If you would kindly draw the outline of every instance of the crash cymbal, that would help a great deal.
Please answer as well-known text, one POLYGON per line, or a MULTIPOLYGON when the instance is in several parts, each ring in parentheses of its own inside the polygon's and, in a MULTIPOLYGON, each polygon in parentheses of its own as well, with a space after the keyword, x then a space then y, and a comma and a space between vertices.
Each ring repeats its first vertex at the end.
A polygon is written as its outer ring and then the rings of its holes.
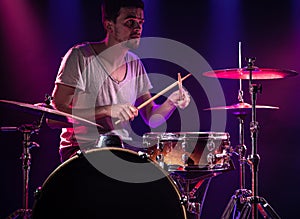
MULTIPOLYGON (((203 110, 243 110, 252 109, 252 105, 247 103, 242 102, 240 103, 228 106, 223 106, 208 108, 207 108, 203 110)), ((256 108, 263 109, 279 109, 279 107, 270 106, 262 105, 256 105, 256 108)))
POLYGON ((0 103, 5 104, 10 108, 11 108, 24 112, 36 115, 40 115, 44 113, 46 118, 62 122, 74 124, 91 125, 99 127, 103 127, 99 125, 86 119, 57 110, 45 107, 43 103, 33 104, 24 103, 15 101, 5 100, 0 100, 0 103))
MULTIPOLYGON (((295 71, 291 70, 278 69, 264 68, 259 68, 255 67, 252 71, 252 78, 253 80, 266 79, 278 79, 295 76, 299 74, 295 71)), ((216 70, 205 72, 203 74, 204 76, 217 78, 234 79, 250 79, 250 72, 246 67, 244 68, 238 68, 228 69, 216 70)))

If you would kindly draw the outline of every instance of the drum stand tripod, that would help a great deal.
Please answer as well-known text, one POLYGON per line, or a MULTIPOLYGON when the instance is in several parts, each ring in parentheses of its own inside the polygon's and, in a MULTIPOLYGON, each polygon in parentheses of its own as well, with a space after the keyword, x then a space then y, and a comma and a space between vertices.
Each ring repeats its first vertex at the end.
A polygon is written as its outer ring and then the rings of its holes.
POLYGON ((23 152, 21 157, 23 165, 23 208, 15 211, 6 218, 7 219, 15 219, 19 217, 23 219, 30 219, 31 217, 32 211, 29 207, 28 197, 29 187, 29 174, 31 162, 31 158, 30 149, 34 147, 39 147, 39 145, 35 142, 31 142, 30 138, 32 134, 36 134, 38 133, 45 115, 43 114, 38 124, 32 123, 34 124, 28 124, 22 125, 19 127, 3 127, 2 126, 1 131, 20 131, 23 135, 23 152))
POLYGON ((258 123, 256 120, 256 105, 257 93, 261 91, 261 85, 252 83, 252 71, 255 69, 253 64, 256 58, 247 58, 247 69, 250 74, 249 87, 249 91, 251 95, 252 107, 252 120, 250 124, 251 137, 252 143, 252 153, 247 160, 251 167, 252 177, 252 191, 245 189, 244 178, 245 149, 243 139, 243 117, 239 115, 240 123, 240 144, 238 150, 240 157, 240 189, 235 192, 222 215, 222 219, 230 218, 233 210, 239 210, 233 212, 233 218, 239 218, 244 219, 249 218, 251 211, 252 213, 252 219, 258 219, 258 210, 264 218, 280 219, 279 215, 275 211, 267 202, 264 198, 258 196, 258 169, 260 158, 257 152, 257 147, 258 123))

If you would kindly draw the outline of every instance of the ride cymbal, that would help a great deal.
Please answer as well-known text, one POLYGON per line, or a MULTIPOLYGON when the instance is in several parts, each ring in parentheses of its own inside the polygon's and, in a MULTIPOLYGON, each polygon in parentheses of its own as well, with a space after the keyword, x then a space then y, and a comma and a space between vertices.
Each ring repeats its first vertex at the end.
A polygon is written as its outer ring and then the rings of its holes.
MULTIPOLYGON (((254 67, 252 71, 252 79, 254 80, 267 79, 277 79, 295 76, 299 74, 297 72, 292 70, 278 69, 264 68, 260 68, 254 67)), ((204 76, 217 78, 234 79, 250 79, 250 69, 249 71, 246 67, 244 68, 238 68, 228 69, 216 70, 205 72, 203 74, 204 76)))
POLYGON ((14 101, 6 100, 0 100, 0 103, 5 104, 10 108, 11 108, 24 112, 31 114, 38 115, 42 115, 40 114, 44 113, 46 118, 62 122, 74 124, 90 125, 99 127, 103 127, 100 125, 83 118, 73 115, 60 111, 42 106, 43 104, 44 103, 35 104, 31 104, 14 101))
MULTIPOLYGON (((233 105, 227 106, 223 106, 208 108, 207 108, 203 110, 243 110, 252 109, 252 105, 247 103, 241 102, 242 103, 238 103, 233 105)), ((262 105, 256 105, 256 108, 263 109, 279 109, 279 107, 270 106, 262 105)))

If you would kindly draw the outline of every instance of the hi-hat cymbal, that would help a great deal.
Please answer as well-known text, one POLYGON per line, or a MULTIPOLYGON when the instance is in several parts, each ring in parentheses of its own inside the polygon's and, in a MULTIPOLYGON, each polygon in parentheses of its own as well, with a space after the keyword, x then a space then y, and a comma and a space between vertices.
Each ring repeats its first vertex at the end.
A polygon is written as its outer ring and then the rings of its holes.
POLYGON ((42 106, 41 105, 43 104, 31 104, 14 101, 6 100, 0 100, 0 103, 7 104, 9 108, 13 108, 20 111, 36 115, 40 115, 44 113, 46 118, 62 122, 74 124, 90 125, 99 127, 103 127, 102 126, 86 119, 73 115, 60 111, 42 106))
MULTIPOLYGON (((255 67, 252 71, 252 79, 254 80, 267 79, 278 79, 295 76, 299 74, 295 71, 291 70, 278 69, 264 68, 259 68, 255 67)), ((246 68, 234 68, 232 69, 228 69, 216 70, 205 72, 203 74, 204 76, 217 78, 234 79, 250 79, 250 71, 246 68)))
MULTIPOLYGON (((242 102, 240 103, 228 106, 223 106, 208 108, 207 108, 203 110, 243 110, 252 109, 252 105, 247 103, 242 102)), ((256 108, 263 109, 279 109, 279 107, 270 106, 262 105, 256 105, 256 108)))

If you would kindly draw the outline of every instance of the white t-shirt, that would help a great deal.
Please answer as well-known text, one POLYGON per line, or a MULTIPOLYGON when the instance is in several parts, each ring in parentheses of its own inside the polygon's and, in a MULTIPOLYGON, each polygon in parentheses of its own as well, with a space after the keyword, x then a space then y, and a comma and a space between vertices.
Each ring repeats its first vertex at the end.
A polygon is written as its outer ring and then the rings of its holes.
MULTIPOLYGON (((130 103, 134 105, 137 98, 149 91, 152 86, 145 69, 139 58, 133 52, 128 52, 125 57, 126 65, 126 75, 123 81, 119 82, 113 80, 105 69, 100 56, 95 53, 90 43, 87 42, 70 48, 63 58, 55 83, 67 85, 76 88, 74 99, 72 106, 77 109, 93 108, 96 106, 101 106, 122 103, 130 103)), ((115 125, 115 120, 109 117, 96 122, 104 127, 103 129, 98 129, 94 127, 75 125, 71 128, 62 128, 60 148, 74 146, 92 147, 96 145, 99 138, 99 134, 107 133, 111 132, 120 136, 124 140, 129 139, 130 127, 129 123, 123 123, 119 125, 115 125)))

